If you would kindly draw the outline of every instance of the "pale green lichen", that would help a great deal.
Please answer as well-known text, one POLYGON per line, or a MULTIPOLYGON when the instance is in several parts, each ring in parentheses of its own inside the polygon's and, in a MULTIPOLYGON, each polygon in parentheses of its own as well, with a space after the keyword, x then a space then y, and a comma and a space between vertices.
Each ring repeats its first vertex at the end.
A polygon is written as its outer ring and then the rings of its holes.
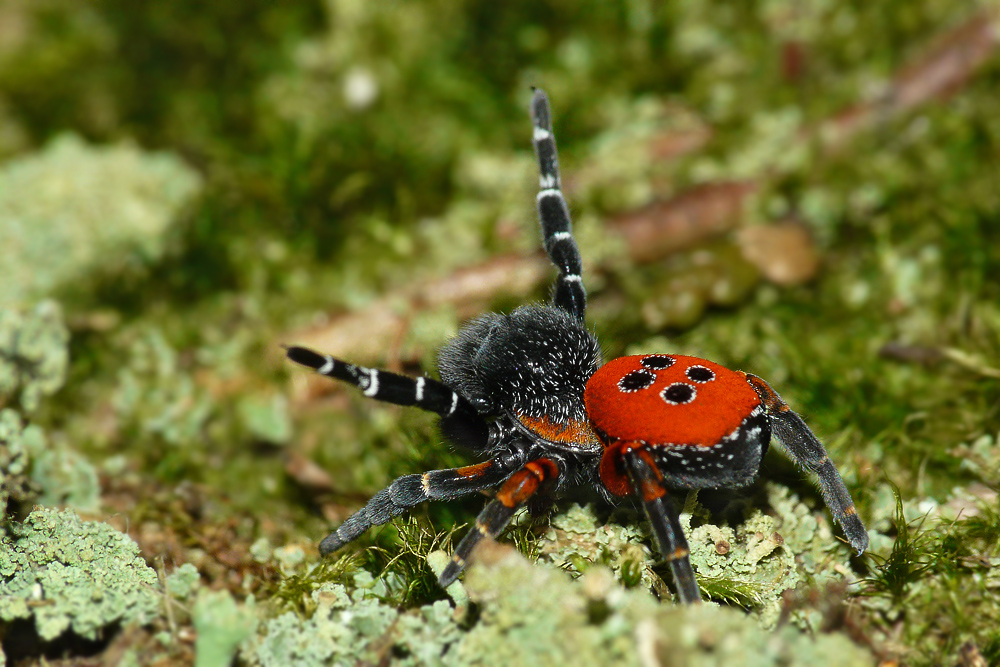
POLYGON ((188 598, 200 589, 201 579, 200 574, 195 566, 189 563, 184 563, 178 567, 170 574, 165 578, 165 590, 172 597, 178 600, 184 600, 188 598))
POLYGON ((164 233, 181 208, 200 189, 200 176, 177 158, 167 153, 147 153, 128 143, 105 147, 92 147, 70 134, 52 141, 42 153, 12 160, 0 168, 0 265, 4 265, 4 280, 0 282, 0 304, 8 305, 45 295, 99 267, 103 272, 116 265, 124 268, 136 258, 155 257, 161 253, 164 233))
MULTIPOLYGON (((59 305, 52 301, 43 301, 30 310, 22 310, 0 307, 0 406, 16 398, 23 410, 33 413, 43 398, 56 392, 64 384, 68 363, 68 347, 69 335, 64 323, 59 305)), ((0 231, 0 247, 2 247, 2 231, 0 231)), ((12 282, 6 278, 0 284, 12 282)), ((0 217, 0 230, 4 226, 0 217)))
MULTIPOLYGON (((560 568, 581 571, 595 564, 610 568, 619 579, 630 585, 639 584, 631 578, 638 571, 647 588, 662 588, 662 584, 652 572, 651 567, 655 560, 650 550, 644 543, 649 541, 649 533, 636 522, 619 523, 611 521, 603 522, 595 514, 591 506, 584 506, 574 503, 562 512, 551 516, 548 528, 536 545, 541 559, 560 568)), ((525 520, 528 514, 521 514, 518 519, 525 520)))
MULTIPOLYGON (((540 563, 533 566, 509 547, 486 541, 475 553, 464 579, 448 588, 456 608, 443 601, 402 612, 384 601, 400 584, 392 577, 386 582, 361 569, 340 583, 314 581, 305 618, 289 611, 263 624, 261 634, 243 647, 243 659, 258 665, 298 664, 319 665, 386 661, 418 665, 535 664, 727 664, 780 665, 804 656, 818 665, 850 665, 867 663, 872 657, 841 635, 820 634, 820 619, 792 611, 793 624, 775 629, 782 593, 802 583, 842 578, 849 551, 833 537, 829 524, 782 486, 766 486, 773 515, 757 511, 733 527, 712 525, 692 498, 681 521, 689 526, 694 518, 702 524, 688 531, 694 565, 704 591, 754 609, 756 616, 709 603, 691 609, 657 601, 648 589, 669 596, 649 547, 649 530, 626 511, 619 511, 621 522, 599 519, 590 506, 572 505, 552 518, 540 536, 530 537, 533 525, 525 513, 518 515, 512 532, 523 547, 537 551, 540 563), (466 628, 469 600, 478 604, 479 613, 470 627, 466 628), (619 586, 621 580, 634 590, 619 586)), ((445 551, 433 551, 426 558, 437 575, 450 560, 445 551)))
POLYGON ((319 586, 311 595, 316 609, 310 618, 302 619, 290 611, 266 622, 263 635, 250 643, 242 656, 250 663, 265 667, 294 664, 308 667, 335 664, 378 663, 382 657, 394 656, 393 664, 410 665, 438 665, 445 649, 460 638, 461 633, 453 618, 450 604, 445 600, 411 611, 402 613, 371 595, 367 589, 359 589, 350 594, 343 585, 327 583, 319 586))
POLYGON ((61 440, 52 439, 37 425, 25 422, 24 414, 35 413, 43 399, 61 388, 65 380, 68 362, 68 334, 58 304, 46 300, 27 312, 0 307, 0 514, 6 516, 9 500, 18 506, 28 506, 35 502, 45 505, 68 505, 85 511, 97 508, 99 487, 96 470, 87 460, 61 440))
POLYGON ((37 427, 30 426, 25 428, 18 413, 11 409, 2 409, 0 413, 0 516, 6 517, 9 504, 22 505, 34 500, 39 494, 40 490, 29 475, 30 461, 29 451, 34 448, 31 443, 35 441, 44 441, 44 433, 37 427))
POLYGON ((54 442, 36 425, 24 425, 18 413, 10 409, 0 410, 0 497, 2 497, 4 515, 8 499, 22 505, 34 502, 47 506, 64 505, 83 510, 94 510, 98 505, 100 488, 96 470, 90 462, 68 446, 54 442))
POLYGON ((231 663, 239 645, 252 635, 258 624, 253 598, 248 599, 247 604, 240 604, 226 591, 213 591, 203 590, 199 594, 192 611, 192 620, 198 634, 196 644, 196 667, 213 667, 217 665, 227 665, 231 663))
MULTIPOLYGON (((782 593, 806 582, 821 584, 834 580, 842 580, 849 564, 849 550, 834 534, 822 511, 815 513, 785 487, 768 483, 766 488, 773 515, 755 509, 742 523, 731 526, 713 524, 708 515, 695 501, 696 494, 690 494, 686 510, 681 516, 691 551, 690 557, 703 593, 712 598, 753 609, 764 627, 773 627, 778 621, 782 593)), ((623 584, 634 586, 641 581, 645 588, 669 596, 668 589, 653 568, 659 558, 650 550, 651 538, 645 521, 637 525, 634 516, 621 523, 600 520, 591 507, 574 504, 550 518, 549 528, 536 544, 542 561, 570 571, 585 572, 593 565, 607 566, 623 584)))
POLYGON ((959 445, 954 452, 956 456, 961 458, 961 468, 972 473, 988 484, 994 487, 1000 487, 1000 446, 998 442, 1000 436, 985 434, 969 443, 959 445))
POLYGON ((180 445, 198 441, 199 436, 218 407, 209 392, 199 386, 183 368, 177 352, 160 329, 151 327, 137 333, 129 348, 127 361, 118 372, 118 383, 112 398, 112 404, 122 421, 146 436, 157 436, 170 445, 180 445))
POLYGON ((569 664, 773 665, 778 664, 853 665, 871 663, 871 656, 841 635, 807 635, 788 625, 773 632, 762 630, 758 622, 735 609, 706 604, 690 608, 660 604, 643 591, 628 591, 617 586, 607 569, 596 567, 576 581, 550 568, 532 566, 511 549, 490 545, 480 550, 464 581, 471 597, 482 606, 479 621, 445 656, 445 665, 504 664, 562 665, 569 664))
POLYGON ((108 626, 130 623, 146 624, 161 614, 161 598, 157 576, 141 557, 138 546, 130 538, 104 523, 83 521, 72 511, 59 511, 42 508, 32 512, 23 524, 11 526, 9 534, 0 538, 0 618, 7 622, 17 619, 31 619, 41 640, 50 641, 69 631, 86 639, 97 640, 108 626))
POLYGON ((282 444, 291 440, 292 430, 291 420, 288 411, 288 402, 283 394, 275 394, 270 396, 246 395, 237 402, 237 410, 238 416, 247 432, 255 438, 269 443, 282 444))
POLYGON ((688 538, 691 549, 691 561, 697 572, 702 588, 719 599, 753 608, 764 627, 772 628, 780 617, 782 594, 806 582, 816 585, 842 579, 848 570, 850 553, 847 547, 834 536, 823 510, 815 513, 785 487, 767 483, 767 493, 773 515, 756 510, 737 526, 721 526, 705 523, 690 530, 688 538))
MULTIPOLYGON (((563 664, 778 665, 807 661, 818 666, 868 664, 872 656, 842 635, 808 634, 788 625, 773 631, 762 629, 758 621, 738 610, 709 604, 689 608, 658 602, 643 589, 627 590, 619 586, 610 570, 597 563, 576 579, 550 565, 532 565, 511 548, 488 541, 475 551, 465 578, 448 590, 464 602, 455 610, 444 600, 402 613, 371 595, 369 588, 353 589, 340 584, 322 583, 311 593, 315 613, 304 619, 289 611, 263 624, 261 635, 244 645, 242 659, 253 665, 301 664, 311 666, 368 663, 390 660, 395 664, 414 665, 563 664), (455 620, 471 596, 480 612, 470 628, 455 620)), ((573 506, 551 530, 562 543, 550 556, 586 549, 584 542, 573 533, 594 522, 588 508, 573 506)), ((622 537, 614 527, 595 538, 606 548, 622 537)), ((432 552, 435 569, 440 570, 448 560, 443 552, 432 552)))

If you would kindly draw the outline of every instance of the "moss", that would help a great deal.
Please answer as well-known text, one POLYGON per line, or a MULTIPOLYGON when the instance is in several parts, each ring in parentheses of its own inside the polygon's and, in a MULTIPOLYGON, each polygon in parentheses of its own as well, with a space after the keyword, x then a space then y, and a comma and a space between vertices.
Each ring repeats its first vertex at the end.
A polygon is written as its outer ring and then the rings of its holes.
MULTIPOLYGON (((116 37, 110 26, 89 3, 76 3, 59 0, 44 0, 40 2, 15 0, 5 3, 0 13, 0 22, 7 26, 6 38, 0 52, 0 96, 17 131, 9 148, 25 148, 34 134, 55 126, 63 127, 83 121, 87 131, 104 130, 118 120, 113 108, 109 108, 110 97, 107 86, 100 82, 99 64, 113 54, 116 37)), ((4 152, 2 139, 0 139, 0 153, 4 152)))
POLYGON ((17 619, 30 619, 42 641, 51 641, 68 631, 87 639, 98 640, 110 626, 131 623, 146 624, 160 614, 161 604, 156 574, 141 558, 138 547, 131 539, 103 523, 82 521, 74 512, 40 509, 31 513, 23 524, 13 526, 8 534, 3 536, 0 551, 0 618, 7 622, 17 619))

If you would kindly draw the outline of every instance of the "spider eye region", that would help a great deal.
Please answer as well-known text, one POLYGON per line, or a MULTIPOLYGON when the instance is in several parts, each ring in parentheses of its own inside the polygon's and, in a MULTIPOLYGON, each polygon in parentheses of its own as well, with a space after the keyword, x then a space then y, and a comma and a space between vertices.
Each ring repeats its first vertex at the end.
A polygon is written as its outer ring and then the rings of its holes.
POLYGON ((640 441, 653 445, 670 445, 711 447, 725 441, 761 404, 761 399, 742 374, 703 359, 679 355, 634 355, 613 360, 600 368, 588 381, 584 396, 588 416, 597 430, 612 440, 640 441))

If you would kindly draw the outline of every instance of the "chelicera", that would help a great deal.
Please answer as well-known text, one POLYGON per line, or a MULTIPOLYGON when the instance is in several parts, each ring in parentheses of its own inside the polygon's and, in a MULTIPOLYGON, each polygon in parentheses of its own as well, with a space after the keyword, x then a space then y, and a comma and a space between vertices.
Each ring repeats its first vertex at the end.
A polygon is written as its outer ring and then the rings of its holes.
POLYGON ((535 512, 546 511, 564 489, 592 484, 608 499, 635 498, 649 519, 660 551, 669 564, 680 600, 688 604, 701 600, 670 489, 741 487, 753 481, 773 435, 795 462, 817 475, 825 502, 857 554, 866 550, 869 538, 840 475, 816 436, 763 379, 701 359, 667 353, 621 357, 602 365, 598 341, 584 324, 586 301, 580 254, 572 233, 568 207, 562 193, 548 98, 538 89, 532 98, 533 142, 541 174, 537 205, 545 250, 558 271, 550 304, 525 305, 508 314, 486 313, 467 323, 439 353, 440 381, 358 366, 298 346, 286 349, 290 360, 359 388, 366 397, 437 413, 446 440, 482 460, 471 466, 406 475, 395 480, 319 544, 323 556, 335 552, 373 526, 385 524, 424 500, 448 500, 499 486, 458 547, 438 582, 447 587, 463 570, 472 548, 486 536, 496 538, 523 505, 535 512))

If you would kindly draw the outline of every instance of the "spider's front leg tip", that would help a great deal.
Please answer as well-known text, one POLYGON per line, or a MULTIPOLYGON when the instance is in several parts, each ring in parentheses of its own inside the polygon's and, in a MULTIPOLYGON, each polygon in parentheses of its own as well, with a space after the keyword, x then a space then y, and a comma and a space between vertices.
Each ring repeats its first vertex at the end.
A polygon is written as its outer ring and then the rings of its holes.
POLYGON ((869 545, 869 536, 865 527, 856 513, 852 512, 842 517, 840 521, 841 527, 849 543, 857 556, 861 556, 867 549, 869 545))
POLYGON ((531 110, 533 121, 535 125, 543 128, 550 129, 551 122, 548 97, 544 90, 533 86, 532 89, 533 92, 531 104, 531 110))
POLYGON ((869 537, 866 531, 860 537, 854 538, 849 538, 850 543, 855 552, 855 555, 859 557, 863 555, 865 551, 867 551, 869 544, 869 537))
POLYGON ((321 556, 325 557, 335 552, 348 542, 340 538, 336 532, 329 535, 321 541, 318 548, 321 556))
POLYGON ((454 555, 442 572, 438 579, 439 585, 446 590, 451 584, 455 582, 465 567, 465 560, 456 555, 454 555))
POLYGON ((288 359, 300 365, 315 369, 323 367, 327 363, 327 358, 307 348, 296 346, 283 346, 288 359))

